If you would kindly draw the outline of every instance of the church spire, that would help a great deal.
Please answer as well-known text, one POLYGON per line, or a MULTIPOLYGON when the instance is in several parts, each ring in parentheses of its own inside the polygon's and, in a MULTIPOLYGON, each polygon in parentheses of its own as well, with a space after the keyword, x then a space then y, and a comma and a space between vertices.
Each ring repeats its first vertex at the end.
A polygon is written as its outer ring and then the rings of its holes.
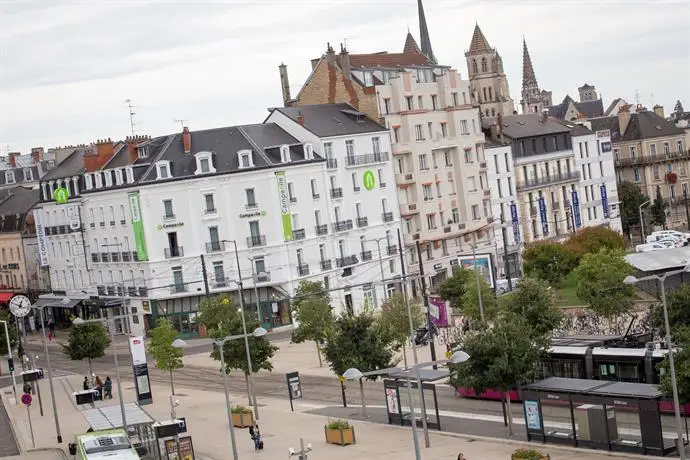
POLYGON ((432 62, 436 64, 437 62, 432 49, 429 34, 422 3, 422 0, 418 0, 418 6, 419 26, 420 30, 421 52, 432 62))
POLYGON ((475 54, 479 54, 488 52, 492 51, 492 50, 486 38, 476 22, 473 34, 469 50, 470 53, 475 54))
POLYGON ((523 81, 522 85, 524 89, 532 87, 537 88, 538 86, 530 55, 524 37, 523 38, 523 81))
POLYGON ((403 53, 421 53, 421 52, 417 43, 412 35, 409 30, 408 31, 404 46, 403 53))

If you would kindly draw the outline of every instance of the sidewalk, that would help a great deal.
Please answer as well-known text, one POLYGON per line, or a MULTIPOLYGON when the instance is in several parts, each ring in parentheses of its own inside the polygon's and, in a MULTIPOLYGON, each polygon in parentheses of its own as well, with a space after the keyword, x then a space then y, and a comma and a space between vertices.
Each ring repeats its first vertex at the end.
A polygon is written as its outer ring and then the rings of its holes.
MULTIPOLYGON (((247 430, 235 429, 238 457, 265 460, 287 457, 288 447, 298 448, 301 437, 314 448, 308 458, 336 460, 376 459, 381 460, 413 460, 414 454, 410 429, 354 420, 357 445, 343 447, 326 444, 324 438, 324 424, 328 421, 327 417, 305 413, 315 407, 307 401, 295 401, 295 413, 290 412, 288 401, 269 398, 259 398, 261 430, 266 448, 260 452, 255 452, 247 430)), ((179 388, 176 397, 179 402, 177 417, 186 417, 189 433, 192 437, 197 460, 226 460, 231 457, 224 397, 223 393, 179 388)), ((62 447, 64 450, 75 434, 84 432, 88 427, 77 408, 72 404, 71 390, 80 386, 80 376, 56 378, 56 396, 61 428, 64 441, 61 446, 56 445, 54 419, 49 403, 44 417, 39 417, 37 406, 30 407, 37 447, 62 447)), ((421 433, 422 455, 427 460, 455 459, 460 451, 469 460, 508 460, 512 451, 525 444, 512 442, 431 432, 431 448, 425 450, 421 433)), ((4 388, 1 393, 13 423, 13 429, 23 452, 31 447, 26 407, 13 404, 10 388, 4 388)), ((613 456, 606 453, 558 448, 550 446, 532 445, 550 454, 552 460, 604 460, 613 456)), ((156 419, 169 419, 168 387, 160 385, 153 385, 154 403, 143 408, 156 419)), ((133 401, 133 382, 123 381, 127 401, 133 401)), ((97 402, 96 407, 117 406, 117 398, 105 403, 97 402)), ((244 401, 244 394, 231 395, 235 401, 244 401)), ((639 458, 643 457, 614 455, 618 458, 639 458)), ((352 412, 358 412, 358 407, 351 407, 352 412)))

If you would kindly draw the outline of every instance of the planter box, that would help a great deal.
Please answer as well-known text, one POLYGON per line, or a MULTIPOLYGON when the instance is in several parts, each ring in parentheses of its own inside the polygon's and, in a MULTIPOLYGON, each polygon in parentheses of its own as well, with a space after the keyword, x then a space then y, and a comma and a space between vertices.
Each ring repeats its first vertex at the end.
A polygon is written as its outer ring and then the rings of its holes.
MULTIPOLYGON (((511 460, 523 460, 527 457, 522 456, 518 456, 514 454, 511 455, 511 460)), ((550 455, 548 454, 541 456, 539 460, 550 460, 550 455)))
POLYGON ((325 425, 325 432, 326 442, 330 444, 335 444, 343 446, 356 443, 354 427, 352 427, 345 429, 330 429, 325 425))
POLYGON ((234 427, 243 428, 253 426, 254 422, 253 419, 253 415, 250 411, 245 413, 232 413, 232 421, 234 427))

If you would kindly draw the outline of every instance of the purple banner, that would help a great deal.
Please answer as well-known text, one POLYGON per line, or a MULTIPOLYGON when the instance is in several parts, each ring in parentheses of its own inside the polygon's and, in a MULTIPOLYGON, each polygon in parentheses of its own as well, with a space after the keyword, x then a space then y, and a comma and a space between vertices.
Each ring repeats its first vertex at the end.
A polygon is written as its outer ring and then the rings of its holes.
POLYGON ((450 319, 448 316, 448 309, 445 301, 439 297, 429 296, 429 304, 430 314, 431 320, 435 326, 440 327, 450 327, 450 319))

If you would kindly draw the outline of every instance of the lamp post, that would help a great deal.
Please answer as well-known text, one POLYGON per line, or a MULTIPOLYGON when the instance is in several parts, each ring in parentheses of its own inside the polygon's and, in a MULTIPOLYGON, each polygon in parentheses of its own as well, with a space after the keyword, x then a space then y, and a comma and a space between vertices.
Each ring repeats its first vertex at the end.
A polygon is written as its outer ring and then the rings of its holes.
MULTIPOLYGON (((388 237, 379 237, 381 238, 368 239, 364 241, 376 241, 379 258, 379 262, 381 278, 381 281, 383 284, 385 279, 382 259, 383 258, 383 254, 380 247, 380 241, 385 239, 387 243, 386 248, 388 251, 388 246, 390 246, 389 242, 390 242, 388 237)), ((387 298, 387 288, 385 284, 381 287, 383 287, 384 297, 384 302, 387 298)))
POLYGON ((59 419, 56 406, 56 401, 52 373, 52 369, 50 359, 45 331, 44 315, 43 310, 46 307, 33 305, 32 308, 38 309, 40 315, 42 339, 44 346, 44 350, 48 372, 48 377, 54 415, 54 419, 56 430, 57 443, 62 443, 61 429, 60 431, 59 419))
POLYGON ((623 282, 627 285, 633 285, 639 282, 653 280, 659 282, 660 294, 663 310, 665 331, 666 335, 666 343, 668 350, 669 361, 676 427, 677 431, 677 447, 679 454, 681 460, 686 460, 686 455, 683 434, 683 429, 680 414, 680 407, 676 373, 674 359, 674 352, 671 340, 671 335, 665 290, 665 281, 667 277, 690 271, 690 265, 687 265, 684 269, 667 272, 661 275, 654 275, 641 278, 637 278, 633 276, 627 276, 623 282))
MULTIPOLYGON (((5 333, 6 337, 6 342, 8 353, 8 366, 12 359, 12 353, 9 333, 8 324, 6 320, 0 320, 0 321, 4 326, 5 333)), ((16 383, 15 374, 13 367, 9 369, 12 378, 14 397, 16 402, 18 403, 16 387, 16 383)), ((49 372, 49 379, 50 377, 50 370, 49 372)))
POLYGON ((300 451, 296 451, 291 447, 288 448, 289 458, 295 456, 299 456, 297 460, 308 460, 307 454, 312 451, 311 443, 307 443, 306 447, 305 447, 303 438, 300 438, 300 451))
POLYGON ((119 401, 123 427, 127 433, 128 429, 124 404, 124 395, 122 389, 117 350, 114 334, 114 330, 115 326, 114 321, 117 319, 125 319, 127 315, 119 315, 108 318, 108 317, 89 320, 85 320, 78 317, 71 322, 75 325, 79 325, 88 323, 105 322, 108 324, 108 328, 113 351, 119 401))
POLYGON ((482 296, 480 279, 478 265, 477 267, 476 250, 476 234, 473 232, 472 256, 473 254, 473 267, 475 272, 477 293, 480 312, 480 317, 483 322, 484 320, 484 315, 483 300, 482 296))
POLYGON ((641 244, 645 244, 645 240, 644 221, 643 219, 642 208, 651 202, 651 200, 647 200, 640 205, 639 205, 638 209, 639 219, 640 219, 641 233, 642 239, 641 244))

